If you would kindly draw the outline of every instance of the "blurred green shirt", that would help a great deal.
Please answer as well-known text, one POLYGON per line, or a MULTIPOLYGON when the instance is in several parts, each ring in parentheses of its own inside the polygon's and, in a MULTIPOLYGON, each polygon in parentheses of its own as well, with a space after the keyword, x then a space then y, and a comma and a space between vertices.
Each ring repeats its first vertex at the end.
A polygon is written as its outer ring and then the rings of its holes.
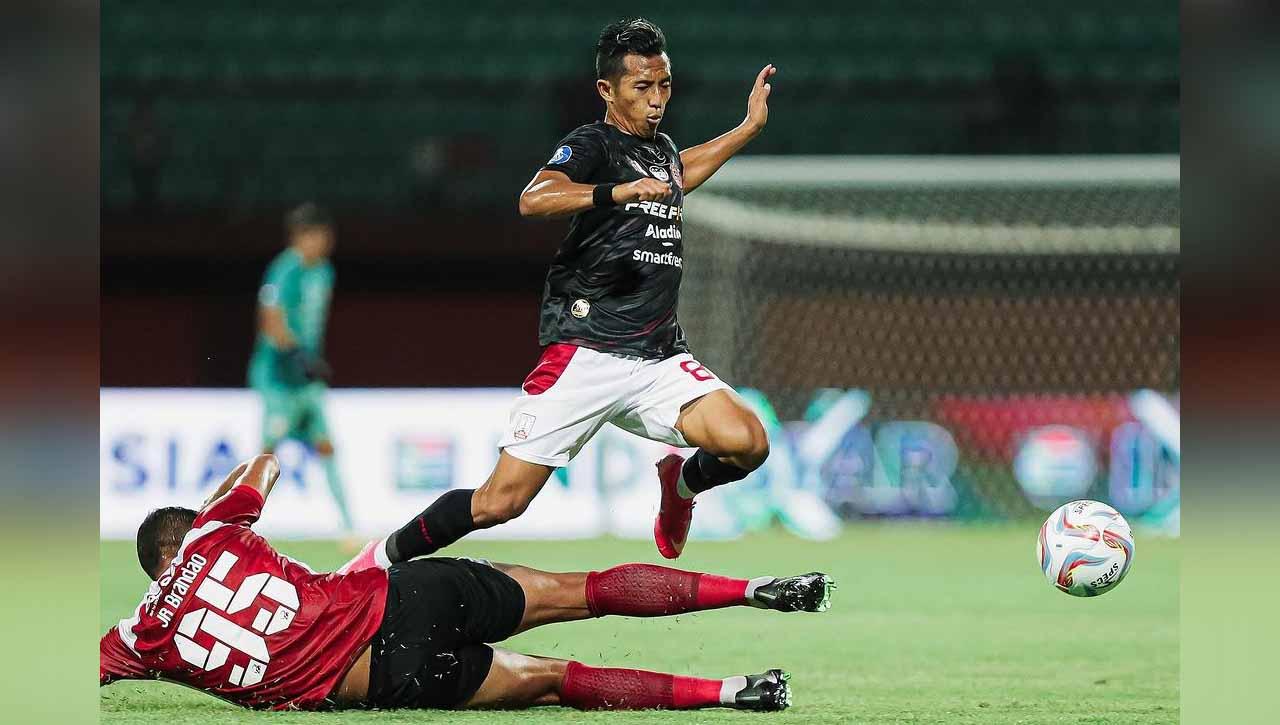
MULTIPOLYGON (((334 281, 334 270, 327 259, 311 266, 304 265, 301 255, 291 249, 287 249, 275 258, 269 266, 258 294, 259 306, 273 306, 282 309, 287 327, 302 349, 319 356, 323 349, 323 341, 334 281)), ((288 380, 280 364, 281 354, 272 341, 259 331, 249 369, 249 384, 255 388, 301 387, 301 383, 288 380)))

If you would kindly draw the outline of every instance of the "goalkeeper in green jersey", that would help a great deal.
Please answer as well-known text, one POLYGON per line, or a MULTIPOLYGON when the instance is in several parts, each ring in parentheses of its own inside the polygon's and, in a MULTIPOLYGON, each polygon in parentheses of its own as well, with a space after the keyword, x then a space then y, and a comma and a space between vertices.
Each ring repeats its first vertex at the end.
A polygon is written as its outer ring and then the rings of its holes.
POLYGON ((258 333, 249 369, 249 385, 263 397, 263 450, 270 454, 282 439, 289 438, 302 442, 318 455, 345 530, 351 530, 350 515, 323 410, 323 401, 331 371, 322 356, 324 334, 334 280, 333 268, 328 258, 334 245, 335 235, 331 217, 323 208, 308 202, 289 212, 285 220, 289 247, 277 256, 269 266, 258 294, 258 333))

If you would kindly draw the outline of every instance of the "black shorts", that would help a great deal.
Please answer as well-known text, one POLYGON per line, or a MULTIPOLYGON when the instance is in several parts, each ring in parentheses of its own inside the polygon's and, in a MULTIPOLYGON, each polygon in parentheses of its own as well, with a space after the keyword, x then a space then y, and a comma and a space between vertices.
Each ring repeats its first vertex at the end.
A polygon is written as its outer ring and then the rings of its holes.
POLYGON ((369 706, 379 708, 454 708, 471 698, 483 682, 492 664, 493 650, 486 643, 503 641, 514 633, 522 619, 525 603, 524 592, 515 580, 483 561, 449 558, 423 558, 389 568, 389 585, 382 624, 372 643, 369 706))

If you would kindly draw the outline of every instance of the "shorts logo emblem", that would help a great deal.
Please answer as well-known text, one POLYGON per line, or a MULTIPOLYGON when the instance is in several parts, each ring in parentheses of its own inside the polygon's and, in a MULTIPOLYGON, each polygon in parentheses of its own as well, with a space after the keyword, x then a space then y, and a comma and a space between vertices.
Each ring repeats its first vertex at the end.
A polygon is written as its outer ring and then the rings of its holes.
POLYGON ((571 314, 576 318, 581 319, 586 317, 590 311, 590 303, 584 299, 579 299, 574 301, 571 307, 571 314))
POLYGON ((566 145, 558 148, 554 154, 548 162, 548 164, 561 164, 569 160, 572 154, 572 149, 566 145))
POLYGON ((536 416, 525 413, 521 413, 517 416, 515 428, 513 435, 516 439, 522 440, 526 440, 536 420, 536 416))

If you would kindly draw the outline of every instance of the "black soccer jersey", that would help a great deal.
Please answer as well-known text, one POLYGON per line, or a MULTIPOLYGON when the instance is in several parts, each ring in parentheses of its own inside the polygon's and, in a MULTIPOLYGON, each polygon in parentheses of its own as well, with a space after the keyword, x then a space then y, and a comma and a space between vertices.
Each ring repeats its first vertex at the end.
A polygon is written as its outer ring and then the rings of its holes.
POLYGON ((651 139, 628 134, 612 125, 599 122, 579 127, 562 140, 544 168, 564 172, 572 181, 585 184, 626 183, 648 176, 672 184, 672 194, 659 201, 632 202, 606 208, 594 208, 575 214, 547 275, 542 302, 539 335, 540 344, 569 343, 603 351, 660 359, 688 351, 685 335, 677 321, 677 302, 682 273, 682 168, 677 147, 665 133, 651 139))

